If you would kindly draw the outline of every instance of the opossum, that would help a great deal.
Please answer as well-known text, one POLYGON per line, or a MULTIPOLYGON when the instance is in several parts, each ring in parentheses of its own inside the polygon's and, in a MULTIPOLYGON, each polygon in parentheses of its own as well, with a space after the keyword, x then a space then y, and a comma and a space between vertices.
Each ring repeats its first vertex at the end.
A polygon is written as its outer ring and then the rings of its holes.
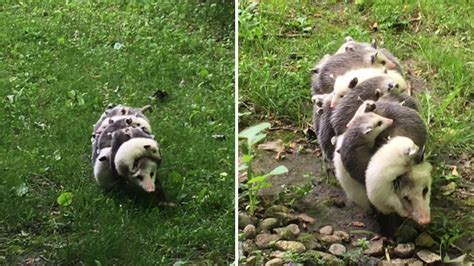
POLYGON ((140 117, 139 117, 132 115, 127 115, 125 116, 115 116, 104 120, 100 126, 99 126, 95 132, 96 136, 101 134, 103 132, 112 124, 116 121, 124 120, 129 121, 130 121, 129 125, 131 126, 144 128, 144 131, 149 132, 151 135, 151 127, 147 119, 140 117))
POLYGON ((335 134, 334 130, 330 122, 330 119, 332 114, 332 110, 330 107, 330 101, 324 101, 322 108, 322 114, 316 113, 317 117, 313 119, 315 123, 315 127, 317 130, 318 136, 317 134, 318 143, 320 147, 323 154, 324 159, 329 160, 333 160, 334 147, 334 143, 331 142, 335 134))
POLYGON ((97 158, 94 162, 94 177, 98 185, 104 189, 109 189, 113 188, 113 186, 117 185, 120 181, 118 177, 113 175, 110 166, 110 154, 111 148, 109 147, 101 150, 97 158))
POLYGON ((417 145, 410 139, 405 137, 398 136, 391 139, 374 154, 369 163, 366 173, 366 185, 368 198, 375 208, 383 214, 389 214, 394 212, 403 217, 409 217, 421 224, 428 224, 430 221, 430 210, 429 206, 430 200, 431 174, 431 165, 427 162, 423 162, 419 164, 414 164, 413 160, 419 149, 417 145))
POLYGON ((363 101, 368 100, 376 101, 381 97, 388 94, 396 94, 397 84, 393 79, 385 76, 379 76, 367 80, 359 84, 348 92, 346 96, 341 99, 339 104, 333 109, 333 113, 330 120, 336 134, 339 135, 345 132, 348 122, 353 118, 355 113, 363 101))
POLYGON ((361 83, 367 80, 375 77, 382 76, 392 79, 398 86, 396 88, 398 92, 408 91, 408 84, 399 72, 392 70, 388 70, 384 68, 376 68, 372 67, 370 68, 362 68, 349 71, 342 75, 337 77, 334 85, 334 89, 332 93, 331 108, 334 108, 337 103, 348 93, 350 89, 354 88, 356 85, 361 83))
MULTIPOLYGON (((161 161, 161 157, 158 145, 156 141, 152 139, 148 138, 132 138, 127 141, 123 142, 115 152, 116 145, 112 145, 112 160, 113 168, 115 168, 119 176, 126 177, 132 176, 136 174, 138 170, 135 163, 137 159, 144 157, 148 158, 154 161, 159 165, 161 161)), ((114 134, 114 138, 117 138, 117 133, 121 135, 120 131, 115 133, 114 134)))
POLYGON ((127 116, 134 117, 138 117, 144 119, 149 126, 149 120, 144 114, 144 112, 151 110, 152 106, 148 105, 138 109, 120 105, 114 107, 113 105, 109 105, 106 110, 101 116, 98 121, 94 124, 93 128, 92 139, 91 141, 102 131, 107 127, 107 125, 111 123, 107 118, 113 118, 113 120, 121 119, 117 117, 125 118, 127 116))
MULTIPOLYGON (((371 205, 367 196, 365 185, 352 178, 344 166, 342 162, 340 153, 336 152, 334 156, 333 162, 335 170, 335 175, 339 183, 343 189, 345 193, 347 198, 362 208, 366 210, 370 210, 371 205)), ((344 140, 344 134, 337 137, 336 142, 336 149, 340 149, 342 144, 344 140)))
POLYGON ((376 139, 383 131, 391 126, 394 120, 376 114, 371 112, 367 112, 356 117, 353 122, 352 127, 347 130, 344 134, 344 139, 340 147, 337 151, 340 155, 343 165, 350 176, 362 184, 365 184, 365 172, 371 157, 375 151, 374 148, 376 139))
POLYGON ((114 131, 120 130, 124 130, 125 133, 129 133, 130 138, 141 137, 150 138, 154 138, 145 126, 139 127, 133 127, 134 123, 128 119, 124 119, 113 122, 115 123, 111 125, 99 136, 96 146, 99 150, 105 147, 112 147, 112 135, 114 131))

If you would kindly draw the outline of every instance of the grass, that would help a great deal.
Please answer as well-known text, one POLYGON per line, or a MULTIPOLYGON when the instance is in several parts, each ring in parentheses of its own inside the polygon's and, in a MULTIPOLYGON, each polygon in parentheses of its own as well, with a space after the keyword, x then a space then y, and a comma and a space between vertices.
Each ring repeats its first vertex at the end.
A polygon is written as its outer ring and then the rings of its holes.
POLYGON ((145 265, 184 262, 222 264, 232 261, 234 254, 233 175, 234 171, 233 38, 233 5, 214 1, 204 3, 167 1, 127 4, 123 1, 108 4, 91 1, 71 1, 66 4, 55 1, 46 1, 29 4, 13 1, 0 5, 0 95, 2 110, 0 116, 2 156, 0 162, 0 264, 24 263, 38 260, 50 264, 104 264, 145 265), (159 171, 165 192, 170 200, 180 205, 176 208, 160 209, 132 202, 129 198, 107 196, 94 184, 90 159, 90 135, 92 127, 109 102, 139 107, 150 103, 155 109, 149 116, 156 137, 161 146, 164 160, 159 171), (73 200, 71 206, 59 206, 55 199, 63 192, 72 192, 73 200), (168 97, 153 97, 158 90, 168 97))
MULTIPOLYGON (((467 1, 383 1, 339 1, 293 1, 274 0, 270 1, 239 1, 239 103, 240 125, 250 125, 263 120, 275 119, 286 121, 303 129, 311 122, 312 108, 310 97, 310 70, 316 62, 326 54, 335 52, 343 42, 345 36, 352 36, 355 40, 368 42, 373 39, 396 55, 402 62, 406 76, 417 89, 415 95, 421 105, 421 114, 428 127, 429 135, 427 158, 436 166, 433 174, 435 195, 439 190, 440 186, 450 181, 448 173, 452 170, 447 159, 451 158, 451 164, 464 153, 471 159, 474 152, 473 113, 472 102, 474 92, 472 88, 474 68, 473 41, 473 22, 470 16, 474 9, 467 1)), ((433 228, 443 228, 439 215, 434 214, 433 228)), ((460 232, 451 233, 445 228, 445 235, 455 236, 460 232)))

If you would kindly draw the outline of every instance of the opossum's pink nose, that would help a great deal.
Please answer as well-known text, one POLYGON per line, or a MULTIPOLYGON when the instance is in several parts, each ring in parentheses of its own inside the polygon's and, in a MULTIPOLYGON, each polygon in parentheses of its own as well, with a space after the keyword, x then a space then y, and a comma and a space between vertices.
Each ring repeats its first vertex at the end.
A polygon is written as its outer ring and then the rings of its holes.
POLYGON ((418 221, 419 224, 422 225, 426 225, 430 223, 431 222, 429 217, 423 217, 425 218, 420 218, 418 221))
POLYGON ((154 192, 155 190, 155 188, 151 187, 149 187, 145 190, 148 192, 154 192))
POLYGON ((332 101, 331 102, 330 107, 333 108, 335 107, 336 103, 334 100, 332 101))
POLYGON ((393 123, 393 120, 392 119, 388 119, 388 123, 390 127, 393 123))

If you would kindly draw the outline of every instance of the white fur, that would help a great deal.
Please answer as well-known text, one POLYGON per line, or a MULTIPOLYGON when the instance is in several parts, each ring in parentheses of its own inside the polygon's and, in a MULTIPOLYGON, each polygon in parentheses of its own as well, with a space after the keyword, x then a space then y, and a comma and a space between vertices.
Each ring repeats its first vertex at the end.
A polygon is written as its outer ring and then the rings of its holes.
POLYGON ((394 70, 387 70, 387 72, 385 75, 387 76, 395 82, 399 86, 398 90, 402 92, 403 91, 408 91, 409 87, 407 82, 404 78, 398 71, 394 70))
POLYGON ((138 165, 138 169, 136 173, 132 175, 132 179, 133 177, 135 182, 144 190, 148 192, 154 192, 155 190, 155 180, 157 175, 157 171, 158 165, 153 161, 147 158, 142 158, 139 163, 138 165), (142 180, 135 178, 140 175, 144 178, 142 180))
POLYGON ((151 133, 152 132, 151 127, 147 120, 143 118, 134 116, 135 115, 127 115, 123 116, 121 115, 119 116, 115 116, 108 118, 107 118, 103 121, 98 129, 98 130, 94 133, 99 134, 104 131, 107 127, 115 121, 117 121, 123 119, 131 119, 132 121, 131 125, 129 126, 136 127, 145 127, 147 131, 147 132, 151 133))
POLYGON ((396 212, 403 217, 407 217, 409 214, 402 204, 401 200, 395 192, 393 185, 393 181, 399 176, 407 172, 410 168, 413 157, 419 149, 412 140, 406 137, 397 136, 389 140, 387 144, 383 145, 372 157, 368 165, 366 172, 366 187, 369 200, 379 211, 385 214, 396 212))
POLYGON ((117 180, 115 180, 112 176, 112 175, 109 162, 110 162, 110 156, 111 148, 110 147, 106 148, 102 148, 94 164, 94 177, 99 186, 103 188, 109 188, 115 184, 117 180), (98 159, 105 157, 105 159, 101 161, 101 160, 98 159))
POLYGON ((135 170, 133 169, 133 165, 136 160, 142 157, 152 157, 158 160, 162 159, 161 158, 159 152, 159 148, 157 143, 155 140, 147 138, 132 138, 121 145, 118 150, 115 156, 115 166, 119 175, 126 177, 130 176, 130 174, 135 174, 135 170), (146 149, 145 146, 150 146, 146 149))
MULTIPOLYGON (((370 203, 367 195, 365 186, 356 180, 352 178, 345 168, 342 162, 340 154, 337 152, 335 152, 333 162, 334 162, 335 172, 336 177, 344 191, 348 199, 352 201, 362 208, 366 210, 370 210, 370 203)), ((339 149, 343 141, 343 134, 337 137, 335 150, 339 149)))

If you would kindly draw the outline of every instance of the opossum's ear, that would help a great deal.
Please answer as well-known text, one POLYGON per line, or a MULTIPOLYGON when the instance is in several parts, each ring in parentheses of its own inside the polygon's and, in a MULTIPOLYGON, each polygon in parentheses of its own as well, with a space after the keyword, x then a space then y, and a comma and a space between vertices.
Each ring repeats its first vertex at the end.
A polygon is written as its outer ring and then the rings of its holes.
POLYGON ((353 38, 350 36, 346 36, 344 39, 345 43, 353 41, 353 38))
POLYGON ((140 109, 140 112, 144 113, 144 112, 148 111, 152 112, 152 107, 151 105, 147 105, 143 107, 140 109))
POLYGON ((423 162, 424 158, 425 150, 425 146, 423 146, 421 150, 415 158, 415 160, 414 158, 415 164, 419 164, 423 162))
POLYGON ((405 152, 405 155, 410 156, 414 155, 419 150, 412 147, 408 147, 405 152))
POLYGON ((319 67, 315 67, 317 68, 313 68, 310 70, 311 72, 316 74, 319 73, 319 67))
POLYGON ((358 81, 358 79, 359 78, 355 77, 350 81, 348 88, 352 89, 353 88, 357 85, 358 81))
POLYGON ((384 73, 387 74, 388 74, 388 72, 387 68, 384 68, 384 73))
POLYGON ((371 64, 374 64, 378 54, 378 51, 376 52, 375 53, 371 55, 371 64))
POLYGON ((362 132, 367 135, 369 133, 373 130, 373 126, 371 125, 366 125, 362 126, 362 132))
POLYGON ((115 107, 117 105, 115 105, 111 103, 107 105, 107 109, 111 109, 115 107))
POLYGON ((127 112, 126 108, 122 108, 121 112, 123 116, 124 115, 127 113, 127 112))
POLYGON ((132 120, 131 118, 128 118, 124 121, 129 125, 131 125, 133 121, 132 120))
POLYGON ((108 124, 113 124, 114 122, 114 121, 111 117, 108 122, 110 123, 108 124))
POLYGON ((315 112, 319 115, 322 115, 324 112, 322 108, 320 108, 315 112))
POLYGON ((381 90, 380 89, 376 89, 375 92, 375 97, 377 101, 383 94, 381 90))
POLYGON ((352 45, 348 45, 345 47, 345 51, 347 52, 351 52, 355 50, 355 47, 352 45))
POLYGON ((371 46, 375 49, 377 49, 377 44, 375 39, 372 39, 371 44, 371 46))

